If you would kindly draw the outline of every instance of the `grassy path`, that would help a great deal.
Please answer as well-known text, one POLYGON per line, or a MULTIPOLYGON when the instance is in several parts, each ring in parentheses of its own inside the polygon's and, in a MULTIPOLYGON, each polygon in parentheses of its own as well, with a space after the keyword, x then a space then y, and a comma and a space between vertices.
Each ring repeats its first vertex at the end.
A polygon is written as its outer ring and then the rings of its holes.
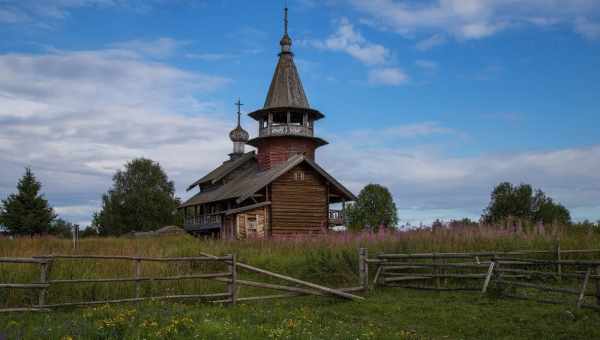
POLYGON ((472 293, 447 293, 425 292, 400 289, 387 289, 370 295, 366 302, 347 302, 326 298, 307 297, 258 303, 242 304, 233 308, 219 306, 165 303, 160 302, 144 304, 138 307, 131 305, 65 310, 57 313, 0 315, 0 333, 11 339, 585 339, 600 338, 600 313, 592 311, 576 311, 570 306, 553 306, 519 301, 482 298, 472 293))

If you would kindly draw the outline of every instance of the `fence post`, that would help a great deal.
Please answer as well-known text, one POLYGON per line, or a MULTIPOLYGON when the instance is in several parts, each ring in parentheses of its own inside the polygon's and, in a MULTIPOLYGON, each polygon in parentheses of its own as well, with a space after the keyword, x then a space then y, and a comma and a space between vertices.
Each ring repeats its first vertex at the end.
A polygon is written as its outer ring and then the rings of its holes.
POLYGON ((230 254, 232 255, 228 255, 231 257, 231 261, 228 266, 229 266, 229 269, 231 280, 228 285, 228 292, 230 295, 230 299, 231 305, 235 305, 237 301, 237 270, 236 255, 234 254, 230 254))
POLYGON ((558 262, 557 263, 556 270, 560 281, 562 278, 562 267, 560 263, 561 259, 561 254, 560 239, 557 239, 556 246, 556 258, 558 262))
MULTIPOLYGON (((48 282, 48 262, 45 261, 40 263, 40 283, 45 284, 48 282)), ((46 298, 47 288, 41 288, 39 292, 39 297, 38 304, 40 308, 45 305, 46 305, 46 298)))
POLYGON ((496 261, 495 256, 490 263, 490 266, 489 266, 487 275, 485 279, 483 287, 481 293, 484 294, 487 292, 487 289, 490 282, 493 274, 494 272, 494 268, 496 264, 496 261))
POLYGON ((596 302, 599 307, 600 305, 600 266, 597 266, 596 269, 596 276, 597 274, 596 283, 596 302))
POLYGON ((441 286, 440 273, 440 267, 436 265, 440 264, 439 263, 437 253, 434 252, 432 255, 432 262, 434 265, 433 269, 433 273, 435 277, 435 285, 438 290, 441 286))
POLYGON ((368 256, 368 252, 367 248, 359 248, 359 276, 360 286, 364 289, 362 290, 367 291, 369 287, 368 277, 368 264, 366 260, 367 260, 368 256))
POLYGON ((136 298, 140 298, 141 294, 141 283, 139 279, 140 279, 141 275, 141 260, 136 258, 135 263, 135 279, 136 279, 135 283, 135 287, 136 291, 135 292, 135 296, 136 298))
POLYGON ((586 290, 589 279, 592 272, 592 268, 590 265, 587 270, 583 281, 578 299, 576 305, 578 309, 580 309, 584 301, 585 295, 586 290))

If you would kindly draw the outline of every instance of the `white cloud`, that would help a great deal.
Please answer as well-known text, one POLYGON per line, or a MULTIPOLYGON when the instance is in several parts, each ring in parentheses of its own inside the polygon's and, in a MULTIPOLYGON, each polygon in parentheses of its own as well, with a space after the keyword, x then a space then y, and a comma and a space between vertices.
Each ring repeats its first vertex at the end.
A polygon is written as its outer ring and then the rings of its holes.
POLYGON ((395 86, 404 84, 408 82, 409 78, 400 68, 388 67, 390 68, 379 68, 373 69, 369 71, 368 80, 370 84, 375 85, 390 85, 395 86))
POLYGON ((221 77, 190 72, 160 63, 148 61, 133 53, 113 50, 93 51, 58 52, 47 54, 0 54, 0 164, 0 198, 14 191, 16 182, 21 175, 25 166, 31 166, 44 185, 43 189, 52 204, 74 222, 88 219, 89 206, 97 203, 101 195, 110 185, 112 174, 127 161, 137 157, 148 157, 160 162, 181 189, 220 162, 230 147, 227 135, 232 123, 221 119, 214 107, 219 105, 202 99, 207 94, 228 84, 229 80, 221 77))
POLYGON ((381 131, 384 135, 405 138, 411 138, 434 135, 437 134, 455 134, 458 132, 455 130, 441 125, 437 122, 424 122, 420 123, 410 124, 392 127, 384 129, 381 131))
POLYGON ((70 10, 83 7, 94 6, 98 7, 113 6, 126 3, 116 0, 60 0, 48 1, 26 0, 5 0, 0 2, 0 22, 12 24, 26 22, 34 22, 36 18, 63 19, 69 15, 70 10))
POLYGON ((440 34, 435 34, 427 38, 420 41, 415 45, 416 49, 422 51, 426 51, 430 50, 435 47, 443 44, 446 42, 446 38, 442 35, 440 34))
POLYGON ((185 55, 185 56, 190 59, 194 59, 198 60, 214 62, 212 61, 218 61, 230 59, 235 59, 239 58, 239 55, 232 54, 226 53, 189 53, 185 55))
POLYGON ((180 41, 166 37, 162 37, 154 40, 133 40, 111 44, 112 47, 119 50, 127 50, 144 55, 157 58, 167 58, 171 56, 181 47, 188 44, 188 42, 180 41))
POLYGON ((313 41, 313 45, 319 48, 327 49, 335 51, 342 51, 365 64, 370 65, 376 65, 385 63, 389 55, 389 50, 381 45, 369 42, 364 38, 360 32, 356 31, 354 27, 347 18, 341 18, 338 23, 338 27, 336 32, 323 41, 313 41))
POLYGON ((410 1, 376 0, 349 0, 355 7, 370 16, 386 29, 390 29, 407 36, 422 33, 434 35, 416 46, 424 51, 442 42, 439 34, 449 34, 459 39, 479 39, 487 37, 511 27, 527 24, 542 26, 565 24, 572 26, 575 31, 587 37, 596 37, 596 24, 591 18, 600 16, 600 2, 596 0, 573 0, 569 1, 547 0, 430 0, 414 2, 410 1))
POLYGON ((576 20, 575 24, 575 28, 577 32, 581 34, 587 38, 591 40, 595 40, 600 39, 600 22, 592 22, 585 18, 581 17, 576 20))
POLYGON ((434 72, 438 70, 439 64, 436 62, 428 60, 416 60, 415 63, 415 65, 427 71, 434 72))
POLYGON ((464 216, 479 216, 489 201, 489 194, 494 186, 503 181, 515 183, 530 183, 565 205, 571 210, 574 218, 596 220, 600 218, 600 211, 593 202, 600 202, 600 160, 600 145, 587 148, 574 148, 535 152, 523 152, 511 154, 484 154, 466 157, 447 156, 454 151, 438 145, 406 145, 381 138, 383 132, 393 130, 398 131, 406 138, 418 138, 434 134, 442 136, 447 133, 447 141, 455 141, 460 132, 432 123, 420 123, 389 128, 382 130, 361 130, 361 138, 357 138, 351 133, 340 136, 327 136, 332 144, 322 149, 319 159, 325 168, 356 192, 370 182, 382 184, 390 188, 404 220, 414 222, 428 222, 434 219, 464 216))

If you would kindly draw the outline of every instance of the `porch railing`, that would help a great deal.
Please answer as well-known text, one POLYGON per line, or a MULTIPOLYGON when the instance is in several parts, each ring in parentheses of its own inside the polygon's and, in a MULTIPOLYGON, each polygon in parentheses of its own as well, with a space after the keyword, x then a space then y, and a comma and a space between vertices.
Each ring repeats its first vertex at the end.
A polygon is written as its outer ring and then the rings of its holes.
POLYGON ((186 217, 184 223, 184 227, 188 228, 197 227, 208 227, 215 226, 213 227, 221 226, 222 222, 222 215, 196 215, 194 216, 190 216, 186 217))
POLYGON ((343 210, 338 210, 330 209, 329 212, 329 220, 330 224, 335 225, 344 225, 346 221, 345 211, 343 210))

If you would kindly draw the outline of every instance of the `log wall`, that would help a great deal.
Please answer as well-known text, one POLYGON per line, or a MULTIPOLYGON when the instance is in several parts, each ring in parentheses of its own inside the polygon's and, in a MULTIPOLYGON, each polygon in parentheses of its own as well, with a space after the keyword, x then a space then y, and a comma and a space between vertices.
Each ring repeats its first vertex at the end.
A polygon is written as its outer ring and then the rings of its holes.
POLYGON ((321 233, 321 225, 327 225, 328 211, 327 188, 325 182, 321 179, 320 175, 311 168, 302 163, 276 180, 271 185, 271 233, 273 237, 283 236, 283 237, 295 234, 316 234, 321 233), (304 174, 304 180, 297 180, 295 176, 297 171, 302 171, 304 174))
POLYGON ((285 137, 281 137, 276 139, 271 139, 258 145, 258 153, 257 155, 258 165, 261 170, 267 170, 278 164, 285 162, 292 156, 298 154, 304 154, 308 159, 315 160, 315 149, 317 148, 317 144, 312 139, 285 137))

